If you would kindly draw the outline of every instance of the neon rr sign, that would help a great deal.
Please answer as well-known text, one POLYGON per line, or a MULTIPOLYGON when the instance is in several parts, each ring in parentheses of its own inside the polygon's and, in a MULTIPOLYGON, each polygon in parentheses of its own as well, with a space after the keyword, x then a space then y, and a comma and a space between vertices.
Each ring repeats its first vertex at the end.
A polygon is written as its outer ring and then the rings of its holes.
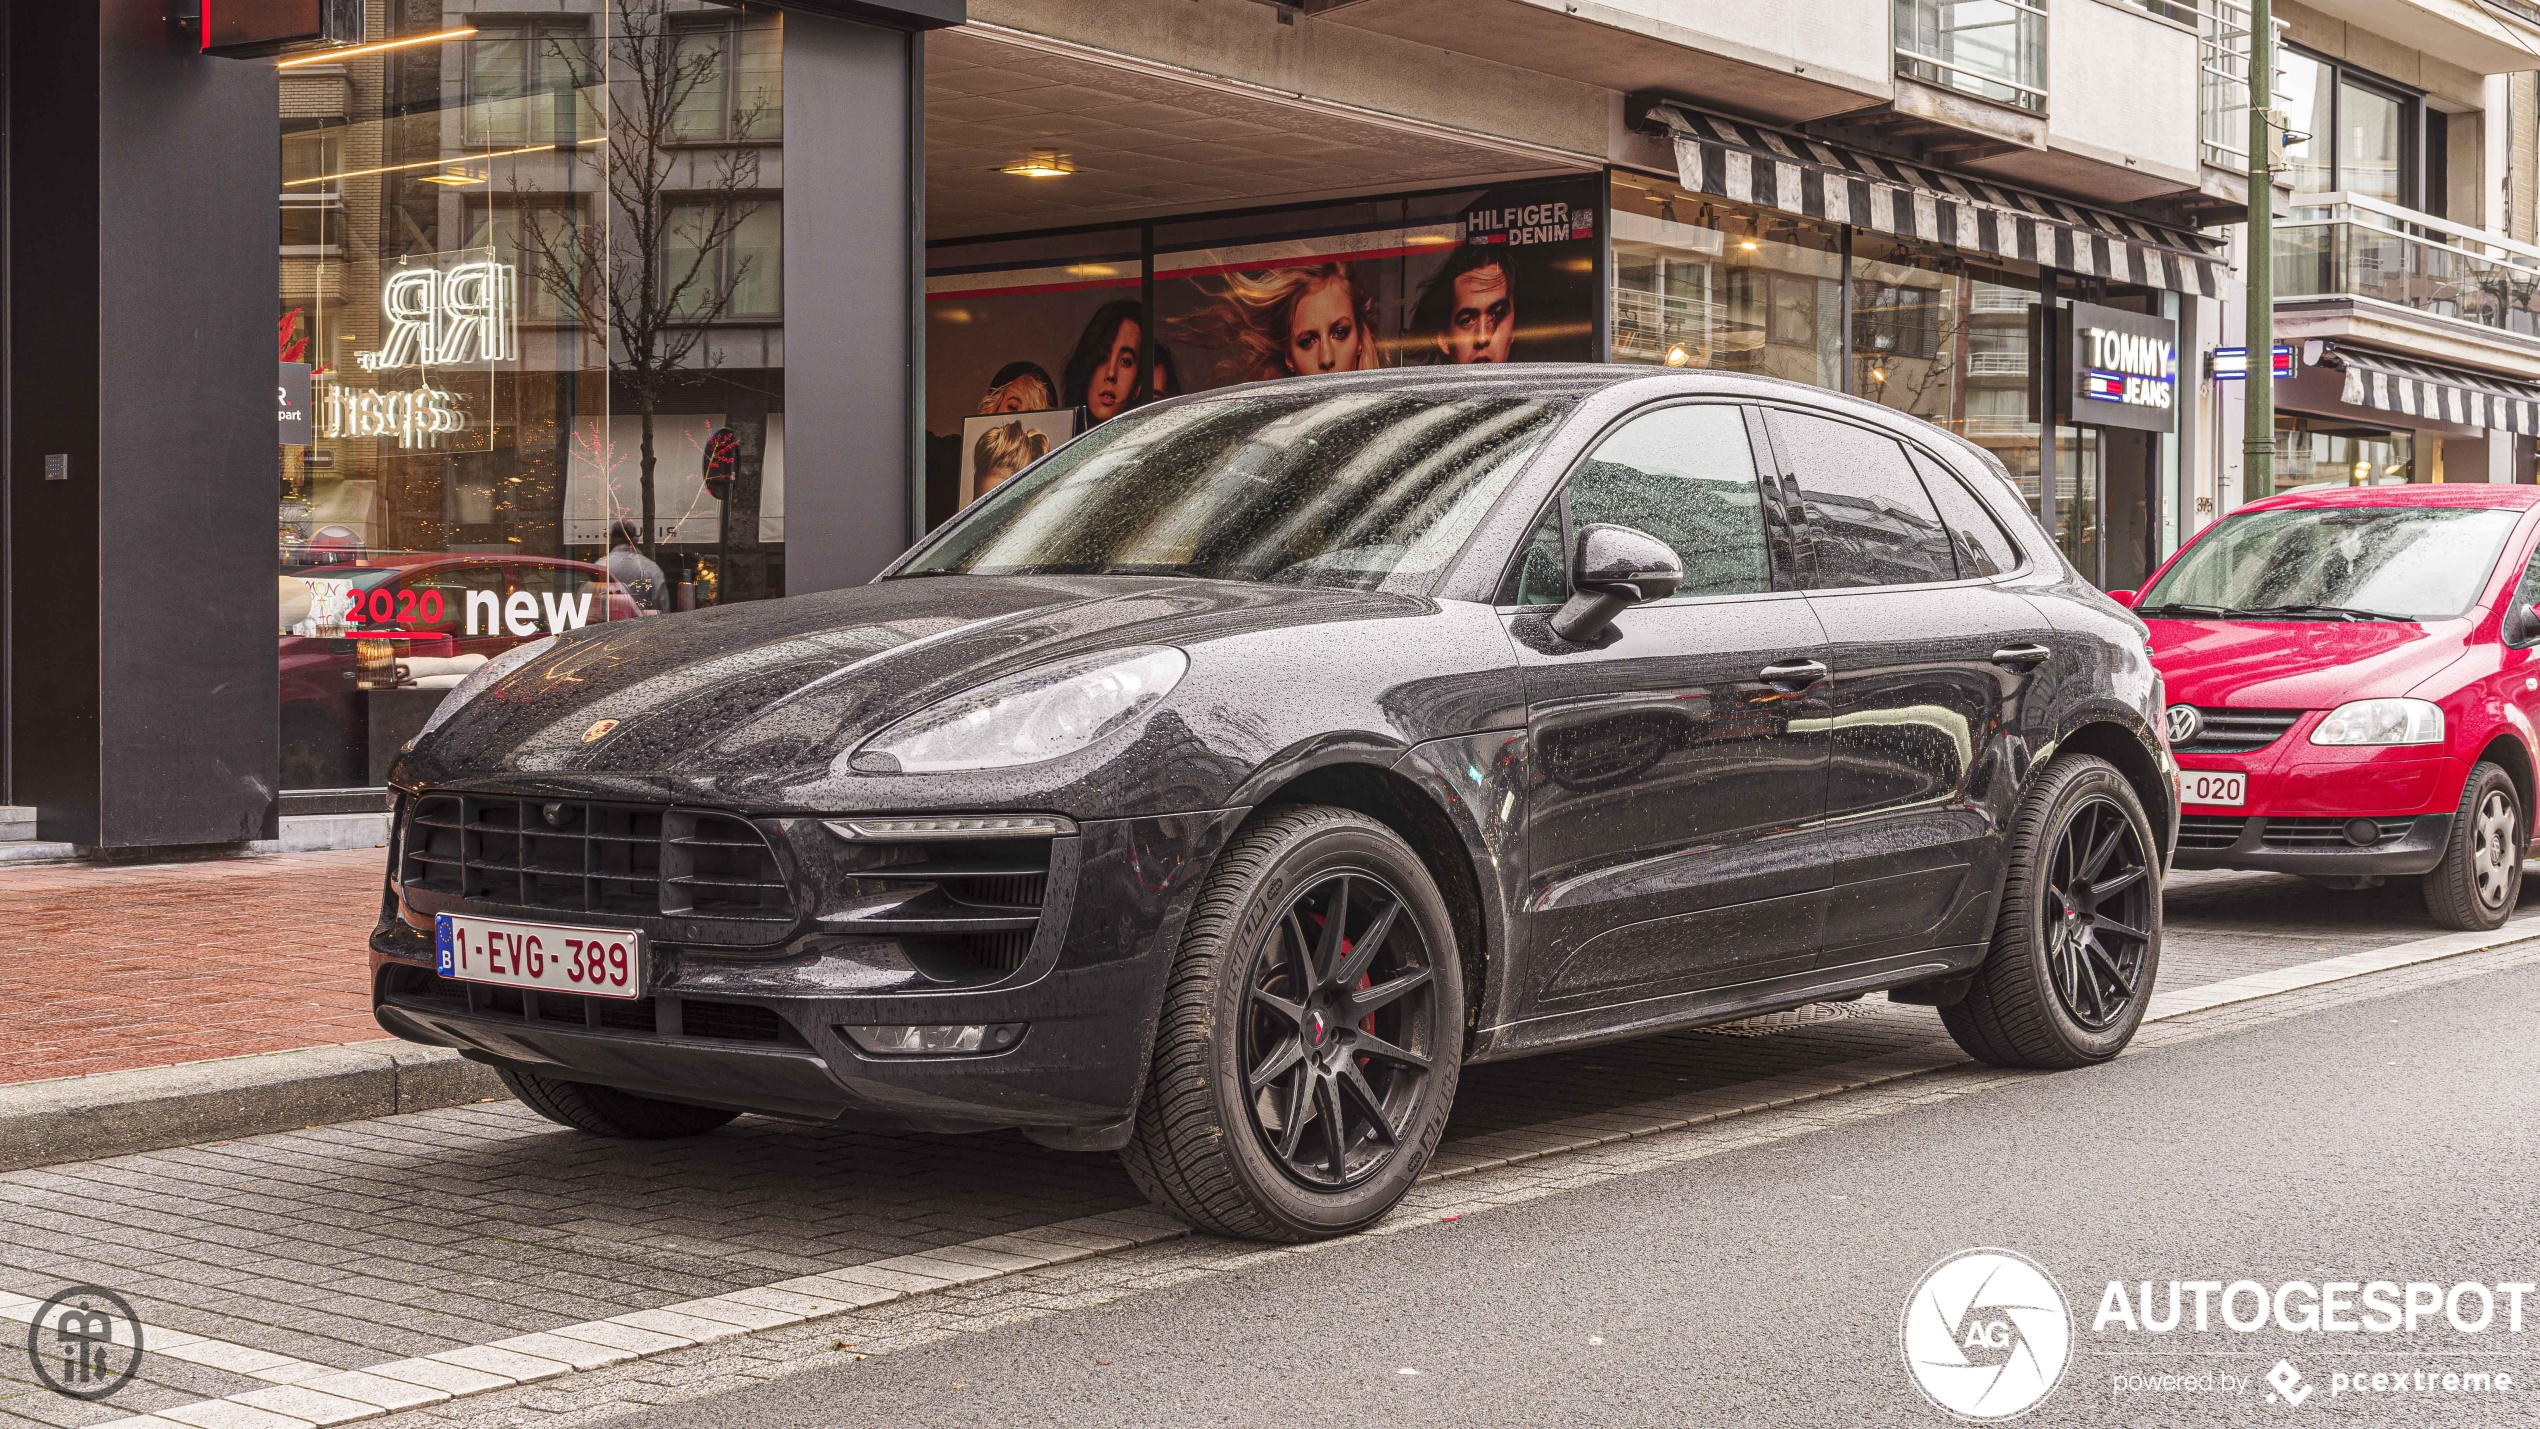
POLYGON ((518 354, 517 267, 485 257, 445 265, 404 267, 390 274, 382 286, 381 315, 387 325, 379 348, 355 354, 356 365, 367 371, 383 371, 406 367, 458 366, 514 360, 518 354))

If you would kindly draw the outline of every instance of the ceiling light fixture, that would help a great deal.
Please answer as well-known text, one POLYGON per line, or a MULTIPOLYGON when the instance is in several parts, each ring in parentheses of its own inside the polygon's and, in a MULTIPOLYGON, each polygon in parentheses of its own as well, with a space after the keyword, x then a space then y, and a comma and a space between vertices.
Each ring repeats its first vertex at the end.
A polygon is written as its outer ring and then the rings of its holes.
POLYGON ((1071 175, 1076 171, 1071 159, 1067 155, 1046 151, 1037 151, 1023 161, 1003 167, 1002 172, 1009 175, 1031 178, 1047 178, 1071 175))
MULTIPOLYGON (((343 172, 285 181, 283 185, 285 189, 323 184, 342 180, 409 171, 425 168, 437 168, 459 161, 447 159, 426 160, 343 172)), ((567 144, 539 144, 471 156, 470 161, 490 160, 542 152, 564 152, 576 147, 606 143, 606 136, 602 136, 567 144)))
POLYGON ((478 31, 471 26, 344 48, 309 53, 278 61, 276 69, 288 69, 320 64, 331 64, 347 59, 397 49, 456 40, 474 35, 478 31))

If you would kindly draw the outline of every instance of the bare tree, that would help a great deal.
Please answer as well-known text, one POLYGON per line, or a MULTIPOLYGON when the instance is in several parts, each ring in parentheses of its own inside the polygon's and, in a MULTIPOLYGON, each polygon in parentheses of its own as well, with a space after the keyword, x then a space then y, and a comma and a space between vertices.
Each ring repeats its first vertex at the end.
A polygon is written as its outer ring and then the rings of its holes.
POLYGON ((600 84, 583 89, 585 118, 601 140, 572 145, 579 162, 599 175, 611 211, 601 223, 572 209, 523 205, 518 219, 521 251, 536 267, 536 281, 583 331, 609 334, 614 385, 631 397, 641 418, 640 479, 643 548, 657 557, 655 420, 663 395, 675 384, 698 380, 722 359, 709 337, 712 325, 727 314, 754 258, 726 252, 742 224, 755 212, 760 172, 759 151, 748 143, 714 143, 755 133, 764 105, 744 107, 720 43, 688 45, 669 23, 666 0, 608 0, 607 69, 600 84), (701 99, 720 102, 712 133, 693 131, 701 99))

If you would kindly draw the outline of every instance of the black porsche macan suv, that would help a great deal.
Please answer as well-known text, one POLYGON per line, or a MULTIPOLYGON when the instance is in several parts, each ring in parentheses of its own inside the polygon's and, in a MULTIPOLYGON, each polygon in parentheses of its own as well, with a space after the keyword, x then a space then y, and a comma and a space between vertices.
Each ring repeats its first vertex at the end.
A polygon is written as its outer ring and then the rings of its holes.
POLYGON ((383 918, 371 942, 379 1023, 494 1065, 524 1101, 563 1124, 621 1137, 698 1135, 743 1111, 940 1131, 1017 1127, 1045 1145, 1119 1150, 1141 1187, 1196 1226, 1271 1240, 1339 1234, 1379 1217, 1410 1185, 1441 1135, 1462 1066, 1876 992, 1933 1006, 1969 1052, 1994 1064, 2067 1068, 2115 1056, 2143 1016, 2160 958, 2160 874, 2174 839, 2175 783, 2142 626, 2072 573, 1981 449, 1876 405, 1766 380, 1609 367, 1410 370, 1262 384, 1163 402, 1103 424, 1019 474, 862 588, 593 627, 509 653, 455 692, 395 767, 396 820, 383 918))

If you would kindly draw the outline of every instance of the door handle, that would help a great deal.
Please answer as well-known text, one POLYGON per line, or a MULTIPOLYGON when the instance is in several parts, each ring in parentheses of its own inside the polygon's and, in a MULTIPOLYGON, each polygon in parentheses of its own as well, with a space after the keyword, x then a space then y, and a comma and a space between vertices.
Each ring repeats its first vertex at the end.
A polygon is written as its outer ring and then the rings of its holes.
POLYGON ((2053 652, 2049 647, 2032 642, 2003 647, 1991 655, 1992 662, 2014 670, 2026 671, 2052 658, 2053 652))
POLYGON ((1782 662, 1767 666, 1758 672, 1758 679, 1767 684, 1793 692, 1804 689, 1829 676, 1831 672, 1825 663, 1813 660, 1782 662))

